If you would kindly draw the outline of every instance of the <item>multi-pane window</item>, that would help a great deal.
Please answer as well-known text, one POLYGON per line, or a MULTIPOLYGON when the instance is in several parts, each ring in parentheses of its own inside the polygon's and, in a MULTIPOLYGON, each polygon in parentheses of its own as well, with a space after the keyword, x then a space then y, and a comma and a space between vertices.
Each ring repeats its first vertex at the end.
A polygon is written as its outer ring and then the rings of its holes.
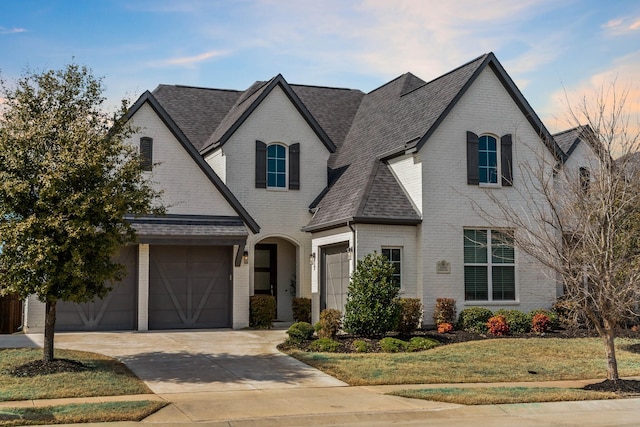
POLYGON ((402 265, 401 259, 402 255, 401 252, 401 248, 382 248, 382 254, 394 268, 394 272, 391 279, 392 283, 399 287, 401 286, 401 277, 402 265))
POLYGON ((465 283, 465 301, 512 301, 516 300, 515 283, 515 258, 512 233, 507 231, 480 229, 466 229, 464 233, 464 261, 465 283))
POLYGON ((267 187, 286 188, 286 149, 284 146, 277 144, 272 144, 267 147, 267 187))
POLYGON ((480 183, 498 183, 497 149, 497 139, 488 135, 479 136, 478 142, 479 160, 479 179, 480 183))

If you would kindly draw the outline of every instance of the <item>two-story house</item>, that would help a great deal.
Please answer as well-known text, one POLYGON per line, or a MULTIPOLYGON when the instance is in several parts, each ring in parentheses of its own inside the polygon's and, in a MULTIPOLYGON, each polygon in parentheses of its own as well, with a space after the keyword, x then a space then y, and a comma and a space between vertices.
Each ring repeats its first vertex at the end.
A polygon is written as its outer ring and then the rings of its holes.
MULTIPOLYGON (((276 296, 278 320, 291 321, 291 297, 311 297, 314 322, 323 308, 344 308, 350 276, 359 260, 373 251, 384 254, 396 268, 394 277, 404 297, 421 298, 425 309, 424 324, 430 324, 436 297, 456 298, 458 311, 470 306, 527 310, 550 307, 556 297, 556 281, 545 267, 510 245, 511 228, 487 220, 487 214, 497 213, 496 200, 525 207, 546 203, 540 194, 518 192, 526 175, 524 167, 542 158, 562 160, 566 157, 494 55, 489 52, 434 80, 426 81, 407 73, 366 94, 358 90, 290 84, 280 75, 241 91, 163 85, 142 95, 127 114, 136 131, 129 142, 140 147, 149 179, 160 189, 169 215, 162 218, 131 218, 138 231, 138 244, 121 249, 120 258, 128 267, 128 276, 106 299, 83 305, 61 303, 58 307, 58 330, 70 330, 244 327, 249 323, 249 296, 262 293, 276 296)), ((27 326, 36 330, 42 326, 42 309, 30 299, 26 316, 27 326)))

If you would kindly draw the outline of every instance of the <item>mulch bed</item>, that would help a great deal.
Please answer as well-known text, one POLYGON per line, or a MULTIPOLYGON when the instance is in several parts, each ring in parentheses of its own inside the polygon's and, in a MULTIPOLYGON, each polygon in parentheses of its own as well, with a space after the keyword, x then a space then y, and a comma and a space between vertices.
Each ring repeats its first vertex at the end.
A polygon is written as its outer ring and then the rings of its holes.
POLYGON ((33 377, 41 375, 45 375, 69 372, 81 372, 91 369, 79 361, 77 361, 66 359, 54 359, 53 361, 47 362, 40 360, 34 361, 17 367, 10 371, 9 374, 16 377, 33 377))

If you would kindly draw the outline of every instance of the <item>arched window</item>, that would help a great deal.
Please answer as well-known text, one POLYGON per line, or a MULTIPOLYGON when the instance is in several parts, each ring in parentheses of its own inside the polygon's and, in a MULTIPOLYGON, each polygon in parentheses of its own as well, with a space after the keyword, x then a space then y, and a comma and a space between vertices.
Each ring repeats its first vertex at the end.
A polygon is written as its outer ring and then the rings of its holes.
POLYGON ((272 144, 267 147, 267 187, 286 188, 286 149, 284 146, 277 144, 272 144))
POLYGON ((479 182, 483 183, 498 184, 498 165, 497 160, 498 158, 497 139, 490 135, 481 135, 478 140, 478 151, 479 159, 478 157, 479 169, 479 182))

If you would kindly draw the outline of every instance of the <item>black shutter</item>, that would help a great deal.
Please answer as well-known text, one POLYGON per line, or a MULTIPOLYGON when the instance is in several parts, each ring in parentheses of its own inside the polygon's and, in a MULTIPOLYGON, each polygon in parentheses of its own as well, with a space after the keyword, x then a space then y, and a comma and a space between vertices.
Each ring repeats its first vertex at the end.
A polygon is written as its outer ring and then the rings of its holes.
POLYGON ((478 136, 472 132, 467 131, 467 166, 468 184, 473 185, 479 185, 479 164, 478 141, 478 136))
POLYGON ((502 186, 512 186, 513 182, 512 155, 512 134, 507 134, 501 137, 501 158, 502 180, 502 186))
POLYGON ((266 188, 267 180, 267 149, 266 144, 260 141, 256 140, 256 154, 255 158, 256 162, 255 167, 255 188, 266 188))
POLYGON ((153 158, 152 154, 153 148, 153 139, 149 137, 141 137, 140 140, 140 146, 141 166, 144 171, 151 171, 153 164, 153 158))
POLYGON ((300 186, 300 143, 294 143, 289 148, 289 190, 299 190, 300 186))

